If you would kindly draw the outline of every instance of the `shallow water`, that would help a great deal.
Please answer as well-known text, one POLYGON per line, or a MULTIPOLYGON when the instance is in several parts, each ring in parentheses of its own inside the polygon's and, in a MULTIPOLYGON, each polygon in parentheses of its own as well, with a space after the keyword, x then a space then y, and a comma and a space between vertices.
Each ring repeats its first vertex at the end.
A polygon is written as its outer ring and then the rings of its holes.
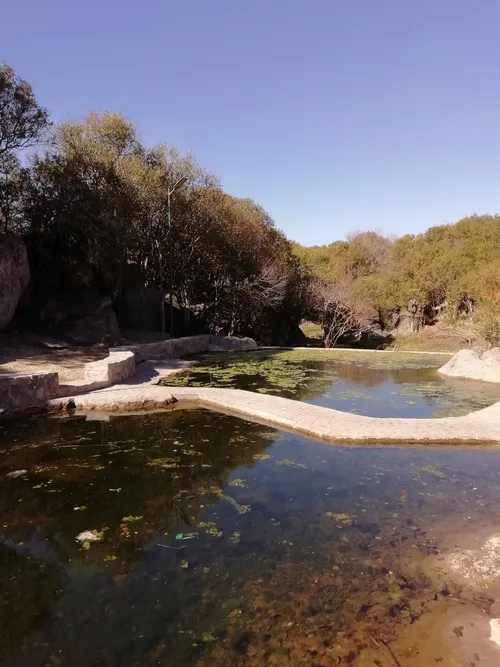
POLYGON ((419 355, 404 353, 368 353, 345 350, 325 351, 291 351, 279 352, 266 350, 243 354, 209 355, 200 358, 200 365, 189 372, 166 379, 163 383, 170 386, 211 386, 236 388, 293 398, 313 404, 373 417, 405 417, 420 418, 458 416, 487 407, 500 400, 500 387, 493 384, 447 379, 437 374, 437 369, 450 358, 438 355, 419 355))
POLYGON ((329 446, 224 415, 200 410, 116 418, 103 422, 68 419, 41 419, 6 424, 0 428, 0 585, 0 662, 13 667, 131 667, 157 665, 187 667, 249 665, 352 665, 369 632, 390 639, 397 623, 416 621, 427 609, 426 602, 451 591, 435 590, 423 577, 412 577, 402 567, 406 555, 436 549, 426 538, 426 531, 437 522, 459 518, 470 521, 497 516, 500 508, 500 452, 486 449, 329 446), (83 531, 91 531, 94 538, 78 542, 75 538, 83 531))

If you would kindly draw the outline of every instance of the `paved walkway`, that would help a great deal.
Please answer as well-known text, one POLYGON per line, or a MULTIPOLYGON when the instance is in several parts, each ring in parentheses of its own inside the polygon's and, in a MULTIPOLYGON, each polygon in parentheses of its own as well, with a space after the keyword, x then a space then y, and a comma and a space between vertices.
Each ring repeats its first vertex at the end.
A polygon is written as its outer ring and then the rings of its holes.
POLYGON ((173 405, 177 407, 199 406, 243 417, 247 419, 331 442, 359 442, 389 444, 409 442, 418 443, 500 443, 500 403, 466 416, 436 419, 406 419, 366 417, 308 404, 289 399, 240 390, 219 388, 177 388, 157 386, 159 379, 189 366, 189 362, 175 359, 161 364, 151 362, 140 364, 137 375, 125 383, 78 396, 50 401, 54 409, 67 407, 68 403, 78 411, 103 413, 171 409, 173 405))

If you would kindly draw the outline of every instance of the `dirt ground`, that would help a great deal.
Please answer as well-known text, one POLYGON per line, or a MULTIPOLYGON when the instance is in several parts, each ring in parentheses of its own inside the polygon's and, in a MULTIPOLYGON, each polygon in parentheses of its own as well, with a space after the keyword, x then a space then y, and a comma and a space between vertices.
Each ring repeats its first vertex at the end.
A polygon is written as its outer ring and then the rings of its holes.
MULTIPOLYGON (((83 379, 84 364, 104 358, 108 355, 109 348, 103 345, 87 346, 70 345, 53 339, 49 336, 35 334, 11 332, 12 333, 0 333, 0 374, 11 373, 58 372, 61 384, 83 379), (49 347, 54 344, 58 347, 49 347)), ((123 332, 122 344, 135 343, 150 343, 168 339, 169 335, 164 333, 139 330, 128 330, 123 332)))
POLYGON ((69 346, 63 349, 52 349, 24 341, 15 341, 12 336, 0 335, 0 374, 9 373, 29 373, 58 371, 60 383, 83 379, 84 364, 93 361, 103 358, 108 355, 108 349, 104 347, 89 347, 69 346))

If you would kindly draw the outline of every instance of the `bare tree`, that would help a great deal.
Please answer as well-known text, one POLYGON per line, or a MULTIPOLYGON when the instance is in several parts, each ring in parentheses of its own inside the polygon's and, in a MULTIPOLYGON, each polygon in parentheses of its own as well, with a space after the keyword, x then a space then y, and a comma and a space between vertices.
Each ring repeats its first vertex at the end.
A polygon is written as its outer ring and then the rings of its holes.
POLYGON ((341 283, 333 284, 324 284, 319 287, 318 296, 319 319, 324 331, 324 339, 325 347, 334 347, 340 339, 346 336, 359 337, 366 327, 371 314, 371 310, 367 300, 357 293, 352 282, 347 280, 341 283))
POLYGON ((281 305, 286 295, 288 286, 291 276, 291 271, 289 267, 281 266, 277 261, 268 261, 261 269, 258 275, 248 283, 248 287, 250 299, 254 306, 260 309, 269 308, 276 308, 281 305))

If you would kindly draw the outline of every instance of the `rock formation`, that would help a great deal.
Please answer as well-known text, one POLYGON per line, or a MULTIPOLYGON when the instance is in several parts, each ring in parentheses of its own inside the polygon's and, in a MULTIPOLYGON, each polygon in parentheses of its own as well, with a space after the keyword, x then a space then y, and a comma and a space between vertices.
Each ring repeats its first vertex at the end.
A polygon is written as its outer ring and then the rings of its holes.
POLYGON ((10 323, 15 313, 17 306, 22 295, 28 284, 30 277, 30 272, 26 248, 23 241, 19 238, 12 236, 0 236, 0 330, 5 329, 10 323))
POLYGON ((444 376, 477 380, 489 382, 500 382, 500 348, 493 348, 480 355, 469 349, 464 349, 455 354, 447 363, 437 371, 444 376))

